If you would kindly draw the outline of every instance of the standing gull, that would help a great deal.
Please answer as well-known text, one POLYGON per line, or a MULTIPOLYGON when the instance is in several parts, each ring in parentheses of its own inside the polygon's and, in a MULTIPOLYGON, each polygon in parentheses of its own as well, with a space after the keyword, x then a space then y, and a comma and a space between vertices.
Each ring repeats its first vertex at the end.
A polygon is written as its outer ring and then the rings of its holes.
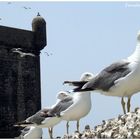
MULTIPOLYGON (((57 100, 55 104, 52 106, 50 107, 53 108, 62 100, 67 97, 70 97, 71 96, 68 92, 64 91, 60 91, 59 93, 58 91, 57 97, 56 95, 57 100)), ((48 129, 50 134, 54 133, 53 132, 53 127, 49 128, 48 129)), ((51 136, 51 138, 52 138, 52 137, 51 136)))
MULTIPOLYGON (((71 98, 73 96, 68 93, 70 92, 62 91, 58 93, 57 97, 58 101, 62 100, 66 98, 71 98)), ((68 120, 66 126, 67 130, 67 134, 69 134, 69 122, 68 120)))
POLYGON ((112 96, 117 96, 122 97, 121 104, 122 102, 122 107, 125 114, 126 112, 124 99, 122 98, 127 97, 128 99, 127 106, 127 110, 129 113, 130 109, 130 100, 132 95, 140 91, 140 30, 137 35, 137 43, 135 51, 127 58, 114 63, 104 69, 92 79, 88 82, 80 87, 81 88, 75 89, 74 88, 74 92, 79 92, 84 91, 82 92, 89 91, 93 91, 95 90, 100 92, 105 95, 112 96))
MULTIPOLYGON (((58 112, 56 113, 60 112, 60 117, 61 115, 62 119, 68 121, 66 122, 73 121, 77 121, 77 131, 79 131, 79 121, 80 119, 88 114, 91 108, 91 99, 90 92, 86 93, 82 92, 78 92, 76 93, 71 96, 69 96, 60 101, 54 108, 53 110, 52 108, 52 112, 58 112)), ((93 74, 88 75, 88 78, 86 73, 84 73, 83 77, 87 77, 87 79, 91 79, 93 76, 93 74)), ((68 132, 68 122, 67 124, 67 134, 68 132)))
MULTIPOLYGON (((80 78, 80 81, 64 81, 63 85, 64 84, 69 84, 71 86, 76 86, 75 90, 79 89, 81 86, 82 85, 83 85, 95 76, 93 74, 89 72, 86 72, 82 74, 80 78)), ((69 133, 69 129, 68 131, 69 125, 69 121, 67 121, 67 134, 69 133)), ((77 120, 77 131, 79 131, 79 120, 77 120)), ((90 95, 91 94, 87 95, 90 96, 90 95)), ((90 105, 91 107, 91 102, 90 105)), ((90 99, 89 101, 91 101, 90 99)))

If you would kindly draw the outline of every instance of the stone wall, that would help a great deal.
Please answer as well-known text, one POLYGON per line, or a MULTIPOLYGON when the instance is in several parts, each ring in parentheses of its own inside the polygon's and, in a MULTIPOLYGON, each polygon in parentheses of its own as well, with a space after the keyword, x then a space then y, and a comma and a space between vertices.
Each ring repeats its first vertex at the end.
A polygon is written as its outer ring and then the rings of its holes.
MULTIPOLYGON (((20 29, 12 28, 8 27, 0 26, 0 138, 13 138, 19 135, 19 129, 13 126, 16 122, 21 121, 30 116, 40 109, 41 108, 41 104, 40 73, 40 50, 44 48, 46 44, 46 38, 44 41, 45 36, 44 38, 38 37, 40 40, 35 39, 39 32, 39 36, 41 35, 42 29, 43 27, 46 32, 46 27, 45 20, 38 15, 35 19, 36 22, 38 21, 37 26, 41 25, 40 29, 36 28, 38 29, 32 31, 28 31, 20 29), (40 17, 43 20, 41 21, 40 22, 40 17), (43 21, 44 24, 42 24, 42 21, 43 21)), ((36 23, 33 25, 36 26, 36 23)))

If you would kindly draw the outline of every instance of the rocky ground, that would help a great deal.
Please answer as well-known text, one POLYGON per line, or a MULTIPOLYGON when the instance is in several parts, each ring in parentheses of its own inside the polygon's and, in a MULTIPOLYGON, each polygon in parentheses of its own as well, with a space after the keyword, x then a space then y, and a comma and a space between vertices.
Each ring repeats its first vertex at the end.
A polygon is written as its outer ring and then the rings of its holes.
MULTIPOLYGON (((109 138, 123 139, 127 138, 132 139, 134 138, 139 139, 140 137, 140 108, 136 108, 134 112, 130 112, 126 114, 122 115, 120 115, 116 118, 111 119, 107 120, 103 120, 102 124, 97 126, 96 125, 94 129, 91 129, 89 125, 85 126, 85 130, 82 133, 76 132, 74 134, 67 136, 69 135, 65 135, 61 138, 64 139, 88 139, 109 138)), ((58 137, 56 138, 60 138, 62 137, 58 137)))

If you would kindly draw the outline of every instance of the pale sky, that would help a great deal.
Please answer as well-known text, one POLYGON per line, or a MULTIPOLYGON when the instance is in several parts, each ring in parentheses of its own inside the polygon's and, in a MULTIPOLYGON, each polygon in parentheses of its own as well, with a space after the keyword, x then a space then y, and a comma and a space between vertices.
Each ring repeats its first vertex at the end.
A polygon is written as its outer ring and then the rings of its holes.
MULTIPOLYGON (((62 84, 64 80, 78 80, 83 72, 91 72, 95 74, 99 72, 104 68, 113 62, 127 57, 134 51, 136 44, 136 35, 140 28, 140 2, 13 2, 9 5, 8 2, 0 2, 0 25, 1 25, 31 30, 31 24, 32 20, 37 14, 37 12, 40 12, 41 16, 46 20, 47 24, 47 45, 41 52, 41 85, 42 103, 42 107, 50 106, 54 104, 56 100, 56 94, 61 90, 67 90, 71 89, 71 88, 62 84), (30 7, 32 9, 24 9, 23 6, 30 7), (44 52, 47 52, 51 55, 49 56, 44 52)), ((80 130, 83 131, 85 125, 89 123, 92 129, 96 124, 101 124, 103 119, 109 119, 115 117, 123 113, 121 105, 121 98, 102 95, 99 93, 92 93, 92 108, 89 114, 81 120, 80 126, 80 130)), ((66 121, 63 121, 54 128, 54 136, 63 136, 66 132, 65 125, 66 121)), ((140 94, 137 94, 132 97, 131 104, 132 105, 131 110, 134 110, 134 108, 140 106, 140 94)), ((70 126, 70 133, 73 133, 76 129, 76 123, 71 121, 70 126)), ((44 129, 44 138, 48 138, 48 134, 47 129, 44 129)))

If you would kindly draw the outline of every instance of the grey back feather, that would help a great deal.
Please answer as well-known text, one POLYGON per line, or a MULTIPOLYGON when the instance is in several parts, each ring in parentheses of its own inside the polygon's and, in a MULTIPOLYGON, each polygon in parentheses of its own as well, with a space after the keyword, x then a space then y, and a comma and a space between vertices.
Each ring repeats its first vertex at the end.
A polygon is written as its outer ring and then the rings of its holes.
POLYGON ((57 105, 53 107, 50 111, 50 113, 55 115, 60 116, 60 113, 65 110, 73 104, 73 97, 71 96, 69 96, 65 98, 58 102, 58 104, 55 104, 57 105))
POLYGON ((51 117, 53 116, 51 115, 50 115, 49 111, 52 109, 47 109, 45 108, 41 110, 37 112, 37 113, 26 119, 28 122, 36 123, 37 124, 41 124, 42 121, 46 119, 45 118, 50 116, 51 117))
POLYGON ((99 74, 84 85, 82 89, 84 90, 88 89, 89 90, 98 90, 100 89, 104 91, 108 91, 114 84, 114 81, 120 78, 125 76, 132 71, 127 67, 129 64, 129 62, 121 61, 119 62, 114 63, 102 70, 99 74))

